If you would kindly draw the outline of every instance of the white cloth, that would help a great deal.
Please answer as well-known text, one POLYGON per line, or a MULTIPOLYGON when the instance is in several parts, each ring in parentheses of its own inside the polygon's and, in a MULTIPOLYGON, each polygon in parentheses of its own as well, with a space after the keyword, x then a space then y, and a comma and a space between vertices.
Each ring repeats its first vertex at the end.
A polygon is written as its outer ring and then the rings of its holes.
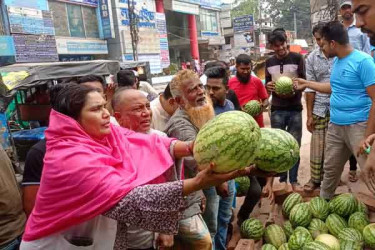
POLYGON ((161 104, 160 100, 161 96, 158 96, 158 98, 155 98, 150 104, 152 115, 151 128, 161 131, 164 131, 166 127, 167 122, 169 121, 171 117, 164 109, 161 104))
POLYGON ((207 83, 207 77, 204 73, 200 78, 201 83, 204 85, 208 84, 207 83))
POLYGON ((110 122, 112 125, 116 125, 119 126, 119 125, 115 117, 111 116, 110 117, 110 122))
POLYGON ((139 88, 139 90, 146 92, 147 94, 152 96, 154 97, 158 96, 158 93, 148 82, 144 81, 140 81, 139 88))

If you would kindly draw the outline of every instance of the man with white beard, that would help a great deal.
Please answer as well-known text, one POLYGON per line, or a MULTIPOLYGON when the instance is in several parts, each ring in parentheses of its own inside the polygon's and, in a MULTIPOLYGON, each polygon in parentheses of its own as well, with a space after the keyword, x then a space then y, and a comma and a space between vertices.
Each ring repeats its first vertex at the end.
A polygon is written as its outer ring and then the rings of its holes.
MULTIPOLYGON (((171 92, 179 107, 166 125, 166 132, 169 137, 173 137, 183 141, 194 141, 200 129, 204 124, 215 116, 214 110, 210 99, 206 96, 204 88, 197 74, 190 70, 183 70, 177 73, 170 84, 171 92)), ((187 249, 208 250, 212 250, 212 242, 209 231, 201 215, 204 208, 200 206, 205 203, 202 191, 191 194, 187 198, 187 205, 180 222, 178 235, 175 238, 175 246, 179 249, 187 249)), ((193 157, 188 157, 184 159, 184 171, 185 179, 194 177, 198 171, 196 162, 193 157)))

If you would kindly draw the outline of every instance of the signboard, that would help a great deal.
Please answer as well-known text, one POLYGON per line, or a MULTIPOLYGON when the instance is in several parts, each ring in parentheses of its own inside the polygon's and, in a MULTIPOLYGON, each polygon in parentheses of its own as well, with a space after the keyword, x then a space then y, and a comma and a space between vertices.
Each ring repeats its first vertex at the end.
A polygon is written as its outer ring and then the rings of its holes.
POLYGON ((190 3, 192 4, 201 5, 201 7, 205 8, 220 9, 222 4, 221 0, 179 0, 182 2, 190 3))
POLYGON ((79 54, 83 55, 98 54, 108 54, 108 52, 107 41, 99 40, 76 39, 75 39, 56 38, 56 42, 57 48, 57 53, 60 54, 79 54))
POLYGON ((252 32, 254 29, 254 22, 253 15, 245 15, 233 19, 233 25, 234 31, 235 33, 244 32, 252 32))
POLYGON ((99 9, 98 7, 99 14, 101 21, 101 29, 102 33, 101 38, 105 39, 114 38, 115 38, 114 27, 112 15, 112 11, 111 2, 110 0, 99 0, 99 9))
POLYGON ((15 55, 15 51, 13 39, 11 36, 0 36, 0 56, 13 56, 15 55))
POLYGON ((48 10, 48 5, 47 0, 29 0, 25 1, 15 0, 4 0, 4 4, 7 6, 13 6, 29 8, 37 9, 42 10, 48 10))
POLYGON ((195 15, 199 15, 199 6, 194 4, 172 0, 172 3, 171 10, 182 13, 195 15))
POLYGON ((246 48, 255 46, 254 45, 253 37, 253 32, 246 32, 242 33, 235 33, 234 36, 234 46, 237 47, 246 48))
POLYGON ((169 50, 167 34, 167 28, 165 14, 163 13, 156 13, 156 26, 159 33, 160 41, 160 58, 161 68, 163 69, 169 67, 170 63, 169 50))
POLYGON ((98 0, 56 0, 59 1, 69 3, 75 4, 84 5, 95 7, 99 6, 98 5, 98 0))
POLYGON ((151 74, 157 74, 162 72, 162 70, 160 62, 160 55, 158 54, 140 54, 142 55, 138 55, 138 60, 141 61, 148 61, 150 64, 150 68, 151 74))
POLYGON ((50 11, 40 10, 28 8, 20 7, 13 7, 9 6, 8 9, 8 13, 10 28, 11 33, 32 34, 38 35, 36 34, 54 35, 54 27, 53 22, 52 15, 50 11))
POLYGON ((201 36, 204 37, 212 37, 219 36, 219 32, 207 31, 201 31, 201 36))
POLYGON ((14 34, 13 36, 16 54, 16 62, 49 62, 58 61, 58 57, 56 47, 56 42, 54 36, 46 35, 28 35, 14 34))

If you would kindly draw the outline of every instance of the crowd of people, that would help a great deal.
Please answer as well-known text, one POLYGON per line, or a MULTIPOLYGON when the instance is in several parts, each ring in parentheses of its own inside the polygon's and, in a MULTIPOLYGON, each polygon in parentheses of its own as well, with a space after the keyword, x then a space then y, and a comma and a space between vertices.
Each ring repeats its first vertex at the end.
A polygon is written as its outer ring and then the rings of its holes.
MULTIPOLYGON (((226 249, 236 194, 235 177, 248 176, 251 184, 237 215, 237 228, 248 218, 263 194, 273 201, 274 174, 261 171, 254 166, 224 174, 212 172, 213 165, 201 171, 193 156, 194 141, 201 127, 220 113, 241 109, 249 100, 259 100, 264 111, 270 109, 271 127, 286 130, 300 143, 302 135, 302 97, 305 93, 307 116, 306 126, 312 134, 310 156, 311 180, 303 187, 307 193, 319 188, 321 197, 331 200, 338 185, 346 162, 350 161, 350 181, 357 181, 357 163, 361 169, 366 183, 371 192, 375 194, 375 149, 366 154, 375 139, 375 66, 370 44, 375 45, 375 4, 370 0, 342 1, 339 8, 344 22, 335 21, 317 25, 312 32, 318 46, 304 59, 301 55, 289 51, 285 30, 276 28, 269 37, 269 43, 275 54, 266 61, 266 84, 252 74, 252 63, 249 55, 241 54, 235 59, 234 68, 222 61, 207 62, 202 76, 189 69, 179 71, 161 94, 157 93, 149 83, 140 81, 136 73, 130 70, 121 70, 117 75, 116 85, 108 85, 101 76, 87 75, 73 82, 55 85, 49 91, 49 101, 52 108, 45 140, 41 140, 30 149, 26 157, 21 196, 10 160, 4 150, 0 147, 0 249, 143 249, 226 249), (280 76, 287 76, 294 79, 294 93, 286 95, 275 94, 275 83, 280 76)), ((299 160, 288 172, 277 176, 280 182, 290 182, 294 190, 298 187, 299 160)), ((264 127, 263 112, 254 118, 260 127, 264 127)))

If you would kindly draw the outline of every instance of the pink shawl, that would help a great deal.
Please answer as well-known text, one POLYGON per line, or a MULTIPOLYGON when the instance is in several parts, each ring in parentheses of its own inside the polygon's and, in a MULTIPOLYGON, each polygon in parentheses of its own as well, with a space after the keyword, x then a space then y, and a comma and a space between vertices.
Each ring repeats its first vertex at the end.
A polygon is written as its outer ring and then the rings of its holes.
POLYGON ((58 232, 91 219, 110 209, 135 187, 150 183, 159 183, 163 180, 162 176, 174 163, 169 148, 173 139, 160 137, 156 135, 144 135, 116 126, 111 126, 111 134, 101 141, 93 140, 74 119, 52 110, 50 116, 50 122, 49 127, 46 131, 47 146, 40 188, 37 197, 35 206, 28 220, 23 238, 26 241, 32 241, 58 232))

